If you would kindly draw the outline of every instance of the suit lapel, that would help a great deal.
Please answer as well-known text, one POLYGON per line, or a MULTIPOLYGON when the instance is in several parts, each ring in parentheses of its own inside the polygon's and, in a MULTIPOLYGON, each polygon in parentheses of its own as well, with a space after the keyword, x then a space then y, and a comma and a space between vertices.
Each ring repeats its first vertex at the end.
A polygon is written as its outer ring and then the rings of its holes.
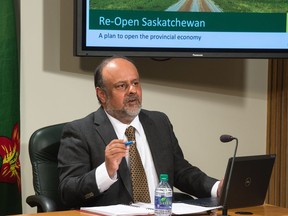
POLYGON ((157 145, 157 141, 159 140, 159 135, 161 134, 156 132, 159 130, 155 124, 145 113, 141 112, 140 111, 139 118, 143 128, 146 135, 147 140, 152 156, 155 168, 158 176, 163 169, 161 165, 165 163, 159 162, 160 157, 159 152, 160 154, 163 150, 160 145, 157 145))
POLYGON ((94 117, 94 122, 96 130, 99 135, 102 139, 104 141, 105 145, 109 145, 107 144, 110 143, 111 140, 116 139, 117 139, 117 136, 110 121, 102 107, 95 112, 94 117))
MULTIPOLYGON (((97 133, 101 136, 102 140, 104 141, 105 145, 109 144, 111 140, 116 139, 117 139, 117 136, 111 123, 105 112, 101 106, 95 113, 94 117, 94 121, 96 128, 97 133)), ((128 168, 126 159, 124 158, 123 158, 120 164, 118 171, 118 177, 123 183, 125 187, 129 193, 132 200, 132 190, 130 174, 129 168, 128 168)))
POLYGON ((125 186, 125 187, 129 193, 131 197, 131 201, 133 199, 132 188, 132 184, 130 175, 130 171, 127 165, 127 162, 125 158, 123 158, 120 164, 118 171, 119 177, 123 182, 123 183, 125 186))

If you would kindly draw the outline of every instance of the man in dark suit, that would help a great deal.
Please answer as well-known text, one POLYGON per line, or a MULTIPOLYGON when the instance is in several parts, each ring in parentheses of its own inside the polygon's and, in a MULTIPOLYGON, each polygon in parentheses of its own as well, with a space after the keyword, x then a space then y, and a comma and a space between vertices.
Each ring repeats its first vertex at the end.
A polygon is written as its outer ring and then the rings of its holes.
POLYGON ((215 179, 208 176, 202 171, 185 160, 169 119, 164 113, 142 109, 142 91, 137 67, 129 59, 122 57, 113 57, 104 60, 95 71, 94 80, 97 98, 101 106, 97 111, 79 120, 67 124, 64 129, 58 156, 60 183, 59 187, 61 199, 66 206, 76 208, 83 206, 91 206, 108 205, 121 203, 126 204, 133 202, 131 179, 129 166, 127 162, 130 148, 123 143, 128 139, 125 135, 125 129, 131 125, 137 129, 135 133, 137 146, 145 171, 148 183, 150 197, 153 203, 154 191, 159 181, 158 177, 162 173, 168 174, 170 186, 197 197, 219 196, 222 184, 215 179))

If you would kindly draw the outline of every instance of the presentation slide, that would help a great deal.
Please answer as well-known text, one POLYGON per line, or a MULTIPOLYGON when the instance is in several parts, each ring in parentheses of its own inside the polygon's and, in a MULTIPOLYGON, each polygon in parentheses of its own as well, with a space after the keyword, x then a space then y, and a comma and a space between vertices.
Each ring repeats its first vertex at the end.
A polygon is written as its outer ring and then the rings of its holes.
POLYGON ((268 49, 288 49, 287 17, 288 5, 288 1, 278 0, 273 1, 263 0, 195 0, 140 0, 136 1, 118 0, 87 0, 86 5, 86 46, 97 47, 124 47, 139 48, 143 47, 176 48, 216 48, 259 49, 263 48, 268 49))

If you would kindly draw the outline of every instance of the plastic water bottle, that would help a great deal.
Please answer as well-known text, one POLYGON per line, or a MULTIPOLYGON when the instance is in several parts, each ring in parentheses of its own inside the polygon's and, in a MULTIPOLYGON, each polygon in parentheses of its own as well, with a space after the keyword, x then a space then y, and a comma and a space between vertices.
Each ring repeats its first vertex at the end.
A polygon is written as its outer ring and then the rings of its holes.
POLYGON ((172 190, 168 182, 168 175, 166 174, 161 174, 160 177, 160 182, 157 187, 155 191, 155 205, 154 214, 157 216, 168 216, 172 214, 172 197, 173 195, 172 190))

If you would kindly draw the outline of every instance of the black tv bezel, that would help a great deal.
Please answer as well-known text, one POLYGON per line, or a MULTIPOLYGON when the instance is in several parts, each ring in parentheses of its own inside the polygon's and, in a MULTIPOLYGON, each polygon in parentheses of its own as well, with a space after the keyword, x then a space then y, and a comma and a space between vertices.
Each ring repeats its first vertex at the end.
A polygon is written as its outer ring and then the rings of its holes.
POLYGON ((120 55, 132 57, 156 57, 172 58, 176 58, 180 57, 189 58, 254 58, 259 59, 282 58, 288 58, 288 46, 286 50, 278 49, 224 49, 194 48, 147 48, 109 47, 86 47, 86 16, 85 11, 82 7, 86 8, 86 0, 74 0, 74 55, 80 57, 103 57, 116 55, 120 55))

